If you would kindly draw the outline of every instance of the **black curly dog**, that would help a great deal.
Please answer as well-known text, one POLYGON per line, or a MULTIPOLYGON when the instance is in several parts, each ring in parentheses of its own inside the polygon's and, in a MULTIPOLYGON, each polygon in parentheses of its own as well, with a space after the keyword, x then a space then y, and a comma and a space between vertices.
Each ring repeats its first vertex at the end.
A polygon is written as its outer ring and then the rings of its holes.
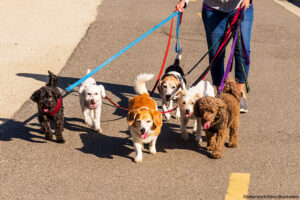
POLYGON ((31 97, 31 100, 37 103, 38 111, 38 119, 41 126, 41 131, 45 136, 46 140, 52 140, 53 134, 50 124, 52 120, 55 127, 55 131, 56 141, 59 143, 63 143, 65 142, 62 135, 64 122, 64 116, 62 100, 62 96, 57 86, 58 79, 56 75, 49 71, 48 70, 49 76, 49 82, 38 90, 33 93, 31 97))

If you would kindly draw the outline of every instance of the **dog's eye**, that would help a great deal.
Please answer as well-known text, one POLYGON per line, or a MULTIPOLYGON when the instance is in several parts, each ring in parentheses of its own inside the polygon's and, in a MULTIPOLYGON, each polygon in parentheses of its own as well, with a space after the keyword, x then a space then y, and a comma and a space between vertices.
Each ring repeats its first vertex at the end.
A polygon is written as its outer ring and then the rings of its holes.
POLYGON ((186 103, 184 100, 183 104, 185 105, 186 103))
POLYGON ((175 86, 172 86, 172 89, 175 89, 175 86))
POLYGON ((194 102, 190 103, 193 105, 196 103, 194 102))
POLYGON ((98 95, 98 93, 95 93, 95 95, 98 95))
POLYGON ((88 93, 88 95, 91 95, 91 93, 88 93))
POLYGON ((165 86, 164 84, 163 88, 167 88, 166 84, 165 86))
POLYGON ((148 123, 149 123, 153 122, 150 120, 145 121, 148 123))
POLYGON ((141 122, 139 118, 137 121, 137 122, 141 122))

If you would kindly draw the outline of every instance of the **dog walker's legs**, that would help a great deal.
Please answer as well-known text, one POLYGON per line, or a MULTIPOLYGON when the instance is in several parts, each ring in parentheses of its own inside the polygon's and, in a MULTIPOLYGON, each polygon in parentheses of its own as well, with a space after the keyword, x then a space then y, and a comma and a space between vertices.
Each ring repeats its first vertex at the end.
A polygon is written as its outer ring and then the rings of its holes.
POLYGON ((196 139, 195 137, 196 142, 200 145, 200 144, 202 141, 201 135, 202 137, 201 132, 201 120, 202 119, 198 118, 195 120, 196 132, 196 139))
POLYGON ((142 162, 142 144, 140 143, 134 142, 134 145, 136 153, 135 162, 138 162, 136 163, 141 162, 142 162))
POLYGON ((216 159, 220 159, 221 157, 224 144, 225 144, 226 136, 228 133, 227 129, 224 130, 220 131, 219 131, 217 135, 216 147, 215 149, 212 153, 212 157, 216 159))
POLYGON ((101 104, 95 111, 95 130, 99 132, 100 133, 102 133, 102 130, 100 126, 101 112, 101 107, 100 109, 101 104))
POLYGON ((84 115, 86 125, 87 124, 91 127, 93 128, 94 126, 93 122, 89 113, 91 111, 87 109, 85 109, 83 113, 84 115))
MULTIPOLYGON (((167 104, 169 103, 167 101, 163 99, 162 102, 162 107, 164 112, 168 111, 167 104)), ((164 113, 164 115, 166 119, 166 120, 170 120, 171 116, 170 113, 164 113)))
POLYGON ((181 120, 181 125, 180 129, 182 134, 182 138, 186 141, 187 141, 189 136, 187 132, 187 124, 189 120, 188 118, 184 117, 182 117, 181 120))
POLYGON ((152 155, 155 155, 156 153, 156 143, 157 137, 156 137, 150 142, 149 146, 149 150, 152 155))

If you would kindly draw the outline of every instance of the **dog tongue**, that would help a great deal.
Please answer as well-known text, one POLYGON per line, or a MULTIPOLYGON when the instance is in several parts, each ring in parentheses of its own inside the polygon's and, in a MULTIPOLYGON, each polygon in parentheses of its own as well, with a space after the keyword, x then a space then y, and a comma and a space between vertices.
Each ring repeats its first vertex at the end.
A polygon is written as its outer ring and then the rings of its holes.
POLYGON ((148 133, 145 133, 141 135, 142 140, 143 139, 146 139, 148 135, 148 133))
POLYGON ((191 113, 186 113, 185 115, 186 117, 190 117, 191 115, 191 113))
POLYGON ((206 121, 208 122, 205 122, 203 126, 205 128, 203 129, 207 129, 206 130, 210 128, 211 121, 210 123, 210 121, 206 121))
POLYGON ((49 109, 46 108, 42 110, 44 110, 44 112, 48 112, 49 109))

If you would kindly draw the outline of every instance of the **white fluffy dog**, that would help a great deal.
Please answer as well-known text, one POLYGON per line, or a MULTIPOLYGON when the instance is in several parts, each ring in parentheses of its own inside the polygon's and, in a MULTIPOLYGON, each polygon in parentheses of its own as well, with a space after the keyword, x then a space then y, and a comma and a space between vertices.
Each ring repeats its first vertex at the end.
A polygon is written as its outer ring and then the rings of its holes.
POLYGON ((210 96, 214 97, 215 95, 214 89, 212 85, 207 81, 200 81, 197 85, 185 90, 181 92, 181 95, 179 99, 179 106, 181 114, 181 127, 180 127, 183 139, 187 141, 189 136, 187 132, 187 126, 188 122, 190 119, 195 120, 194 126, 193 128, 193 132, 196 133, 196 140, 199 144, 202 140, 201 139, 201 123, 200 118, 196 118, 194 114, 194 105, 197 99, 198 99, 205 96, 210 96))
MULTIPOLYGON (((93 78, 89 77, 88 79, 83 82, 79 88, 80 103, 83 114, 85 119, 85 123, 100 133, 102 133, 102 130, 100 124, 101 111, 102 99, 106 96, 104 86, 102 85, 97 85, 95 80, 93 78)), ((88 69, 86 74, 90 73, 90 69, 88 69)))

